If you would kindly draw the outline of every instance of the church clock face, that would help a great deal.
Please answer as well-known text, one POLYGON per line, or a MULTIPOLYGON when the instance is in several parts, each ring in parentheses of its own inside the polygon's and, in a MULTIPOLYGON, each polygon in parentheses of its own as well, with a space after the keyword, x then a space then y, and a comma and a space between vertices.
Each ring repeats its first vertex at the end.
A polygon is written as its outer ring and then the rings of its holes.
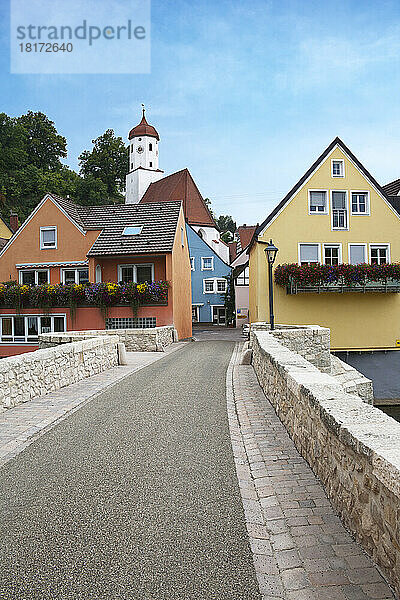
POLYGON ((142 146, 138 146, 137 151, 139 154, 143 153, 144 149, 142 146))

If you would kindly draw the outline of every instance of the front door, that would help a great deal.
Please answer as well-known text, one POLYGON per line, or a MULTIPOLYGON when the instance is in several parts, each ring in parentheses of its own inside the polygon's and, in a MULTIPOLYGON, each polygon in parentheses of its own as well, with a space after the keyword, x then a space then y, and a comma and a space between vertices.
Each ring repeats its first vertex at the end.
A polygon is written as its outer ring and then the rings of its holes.
POLYGON ((216 325, 225 325, 226 323, 226 311, 225 307, 213 306, 213 324, 216 325))
POLYGON ((192 323, 198 323, 199 321, 199 307, 197 306, 192 306, 192 323))

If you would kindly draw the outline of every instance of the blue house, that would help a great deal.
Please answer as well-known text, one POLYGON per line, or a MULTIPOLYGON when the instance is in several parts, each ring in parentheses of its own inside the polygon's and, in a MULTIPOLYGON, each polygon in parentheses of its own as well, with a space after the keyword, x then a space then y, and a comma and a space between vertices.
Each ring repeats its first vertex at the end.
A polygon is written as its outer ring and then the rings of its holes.
POLYGON ((193 323, 212 323, 216 325, 226 325, 226 321, 225 296, 228 284, 226 277, 230 276, 231 272, 231 267, 202 239, 201 234, 197 233, 189 224, 186 225, 191 265, 192 287, 192 317, 193 323))

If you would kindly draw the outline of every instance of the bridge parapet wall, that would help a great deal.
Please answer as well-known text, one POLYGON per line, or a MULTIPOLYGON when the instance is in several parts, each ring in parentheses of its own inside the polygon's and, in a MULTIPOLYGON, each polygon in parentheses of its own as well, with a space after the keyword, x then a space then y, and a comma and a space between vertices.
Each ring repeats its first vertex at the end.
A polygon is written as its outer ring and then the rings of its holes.
POLYGON ((128 352, 147 351, 164 351, 166 347, 178 339, 176 330, 173 325, 150 328, 145 328, 141 329, 137 328, 125 329, 95 330, 71 331, 60 333, 39 334, 39 348, 45 348, 99 336, 113 335, 118 336, 120 342, 125 344, 125 347, 128 352))
POLYGON ((310 362, 321 371, 333 375, 347 392, 357 394, 366 402, 373 404, 373 385, 371 380, 367 378, 349 365, 330 353, 330 329, 315 325, 277 325, 272 332, 268 323, 252 323, 250 337, 253 331, 268 331, 286 347, 297 353, 310 362))
POLYGON ((358 395, 346 393, 342 385, 331 376, 322 372, 301 356, 283 345, 270 331, 252 331, 253 365, 261 386, 293 440, 297 448, 321 480, 332 503, 338 511, 345 524, 385 574, 389 582, 400 592, 400 424, 376 408, 364 402, 358 395))
POLYGON ((2 359, 0 363, 0 410, 14 407, 18 404, 46 394, 76 382, 104 371, 118 365, 118 338, 115 334, 81 340, 2 359))
POLYGON ((330 338, 330 329, 315 325, 276 325, 272 332, 268 323, 253 323, 251 326, 251 332, 256 331, 268 331, 285 346, 301 355, 319 369, 324 372, 330 373, 331 369, 330 338))

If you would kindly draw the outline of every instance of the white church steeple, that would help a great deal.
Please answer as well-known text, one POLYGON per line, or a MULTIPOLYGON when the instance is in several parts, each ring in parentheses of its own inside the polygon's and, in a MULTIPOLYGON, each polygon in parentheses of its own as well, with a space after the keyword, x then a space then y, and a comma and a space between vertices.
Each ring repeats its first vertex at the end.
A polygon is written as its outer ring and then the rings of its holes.
POLYGON ((126 203, 138 203, 141 199, 146 191, 150 183, 157 181, 163 176, 163 172, 158 168, 159 152, 159 135, 155 128, 147 123, 145 116, 145 109, 142 103, 142 118, 140 123, 130 131, 128 138, 130 143, 129 150, 129 171, 126 178, 126 203))

